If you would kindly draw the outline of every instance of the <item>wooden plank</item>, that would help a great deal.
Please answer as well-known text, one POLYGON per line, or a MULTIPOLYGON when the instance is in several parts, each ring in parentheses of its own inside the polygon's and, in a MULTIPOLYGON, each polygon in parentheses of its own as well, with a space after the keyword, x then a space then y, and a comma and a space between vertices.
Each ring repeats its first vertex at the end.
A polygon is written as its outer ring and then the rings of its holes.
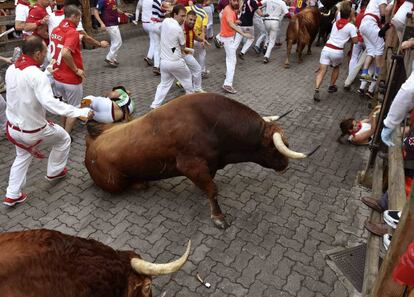
POLYGON ((410 200, 406 202, 402 161, 401 142, 401 135, 398 128, 393 136, 395 147, 389 150, 389 202, 390 208, 398 206, 405 202, 401 219, 393 235, 390 248, 382 264, 379 274, 372 292, 371 297, 400 297, 404 295, 405 287, 394 282, 392 278, 392 273, 399 260, 400 256, 407 250, 408 246, 414 239, 414 207, 414 193, 412 190, 410 200))
POLYGON ((393 140, 396 145, 389 148, 388 158, 389 162, 389 182, 388 186, 389 198, 389 209, 394 210, 402 210, 404 206, 406 201, 405 186, 404 181, 405 177, 404 172, 404 164, 402 155, 401 142, 401 133, 400 129, 396 129, 393 135, 393 140))
POLYGON ((0 9, 14 9, 15 7, 14 1, 9 1, 11 2, 4 2, 0 3, 0 9))
POLYGON ((15 17, 14 15, 11 15, 7 16, 0 16, 0 26, 9 25, 14 25, 15 23, 15 17))
MULTIPOLYGON (((380 237, 369 233, 367 244, 366 256, 365 260, 364 279, 362 291, 362 297, 370 296, 372 290, 376 279, 378 274, 379 261, 380 243, 380 237)), ((378 157, 377 156, 375 163, 373 176, 372 197, 379 200, 382 195, 383 173, 383 159, 378 157)), ((381 223, 381 215, 376 211, 372 210, 369 220, 374 223, 381 223)))

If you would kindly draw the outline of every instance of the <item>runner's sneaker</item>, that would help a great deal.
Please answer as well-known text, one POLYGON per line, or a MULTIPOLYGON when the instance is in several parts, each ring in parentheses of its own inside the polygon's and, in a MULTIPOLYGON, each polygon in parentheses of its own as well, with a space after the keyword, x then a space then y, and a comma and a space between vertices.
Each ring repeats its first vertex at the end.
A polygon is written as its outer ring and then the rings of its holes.
POLYGON ((396 229, 400 219, 402 211, 392 210, 386 210, 388 211, 384 211, 383 216, 384 216, 384 220, 388 225, 394 229, 396 229))
POLYGON ((236 94, 238 92, 231 86, 227 85, 223 85, 222 87, 225 92, 232 94, 236 94))
POLYGON ((205 93, 207 92, 202 89, 197 89, 199 90, 194 90, 195 93, 205 93))
POLYGON ((363 89, 358 89, 357 92, 360 96, 361 97, 363 97, 365 94, 365 90, 363 89))
POLYGON ((373 99, 374 97, 374 92, 367 91, 365 94, 369 99, 373 99))
POLYGON ((383 237, 383 244, 385 249, 388 250, 391 243, 392 237, 392 235, 390 234, 385 234, 383 237))
POLYGON ((350 91, 351 89, 351 85, 344 85, 343 89, 346 91, 350 91))
POLYGON ((115 68, 119 66, 113 61, 107 60, 109 59, 105 59, 104 61, 113 68, 115 68))
POLYGON ((160 69, 156 67, 153 67, 153 71, 154 75, 158 76, 159 74, 160 76, 160 69))
POLYGON ((208 78, 210 71, 208 70, 204 71, 203 71, 201 75, 202 75, 203 80, 204 79, 208 78))
POLYGON ((240 51, 239 55, 238 55, 241 60, 244 60, 244 56, 245 54, 241 52, 240 51))
POLYGON ((216 38, 218 37, 214 37, 214 39, 213 37, 214 43, 216 47, 217 48, 222 48, 223 46, 222 42, 221 42, 216 38))
POLYGON ((46 175, 45 178, 50 181, 56 180, 64 178, 67 174, 68 173, 68 169, 69 168, 65 167, 62 172, 55 176, 53 176, 51 177, 46 175))
POLYGON ((315 90, 313 98, 314 101, 319 102, 320 102, 320 95, 319 90, 315 90))
POLYGON ((153 62, 150 58, 146 57, 145 56, 144 60, 147 64, 149 66, 153 66, 153 62))
POLYGON ((16 199, 11 198, 7 197, 4 198, 3 203, 5 205, 9 206, 13 206, 19 203, 20 203, 24 202, 27 198, 27 194, 23 193, 21 193, 20 197, 16 199))
POLYGON ((254 47, 253 45, 253 50, 257 53, 255 54, 260 54, 261 51, 259 47, 255 45, 254 47))
POLYGON ((332 85, 328 87, 328 93, 333 93, 338 91, 337 86, 336 85, 332 85))
POLYGON ((178 88, 183 89, 183 88, 182 84, 178 81, 177 80, 176 85, 178 88))
POLYGON ((269 63, 269 58, 265 57, 264 58, 263 64, 264 63, 265 64, 269 63))

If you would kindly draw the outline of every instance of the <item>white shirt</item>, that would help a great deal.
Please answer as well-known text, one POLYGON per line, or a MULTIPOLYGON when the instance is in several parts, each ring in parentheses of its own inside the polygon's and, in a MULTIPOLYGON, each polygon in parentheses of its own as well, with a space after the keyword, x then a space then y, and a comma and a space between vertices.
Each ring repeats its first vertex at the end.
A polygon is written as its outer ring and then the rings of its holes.
MULTIPOLYGON (((380 5, 384 4, 387 5, 389 1, 385 0, 370 0, 369 3, 366 8, 365 13, 366 14, 368 13, 376 15, 380 18, 380 8, 379 10, 380 5)), ((364 19, 368 18, 370 19, 374 19, 371 17, 364 17, 364 19)))
POLYGON ((152 6, 153 0, 142 0, 142 12, 141 10, 142 16, 141 14, 141 19, 143 23, 152 21, 151 20, 152 14, 152 6))
MULTIPOLYGON (((338 30, 336 23, 332 26, 332 30, 329 38, 327 42, 328 43, 343 49, 345 45, 351 37, 352 38, 357 37, 357 30, 355 26, 351 23, 347 23, 342 29, 338 30)), ((338 50, 330 48, 328 47, 323 48, 329 50, 337 51, 338 50)))
POLYGON ((26 22, 26 20, 29 14, 30 7, 26 5, 18 4, 17 5, 15 9, 15 21, 26 22))
POLYGON ((52 113, 68 117, 80 117, 78 116, 88 117, 89 108, 79 109, 55 99, 53 95, 50 83, 45 73, 35 66, 29 66, 22 70, 15 68, 15 65, 11 65, 7 70, 5 75, 7 104, 6 115, 9 122, 23 130, 34 130, 42 127, 47 124, 46 115, 46 110, 52 113))
POLYGON ((268 20, 282 20, 284 15, 288 13, 290 11, 289 10, 286 4, 283 0, 264 0, 261 2, 264 8, 263 13, 265 14, 269 14, 269 16, 263 19, 268 20))
POLYGON ((183 30, 177 21, 173 18, 166 18, 161 25, 161 35, 160 39, 161 55, 161 60, 176 61, 182 59, 181 46, 185 46, 185 41, 184 34, 183 30))
MULTIPOLYGON (((17 5, 15 9, 15 21, 26 22, 26 20, 29 14, 30 7, 26 5, 18 4, 17 5)), ((33 33, 31 32, 23 31, 24 34, 30 35, 33 33)))
MULTIPOLYGON (((355 132, 355 136, 357 136, 361 134, 370 130, 371 128, 371 124, 369 123, 362 122, 361 124, 361 128, 356 134, 355 132)), ((353 135, 350 135, 348 139, 350 141, 352 141, 354 137, 353 135)))

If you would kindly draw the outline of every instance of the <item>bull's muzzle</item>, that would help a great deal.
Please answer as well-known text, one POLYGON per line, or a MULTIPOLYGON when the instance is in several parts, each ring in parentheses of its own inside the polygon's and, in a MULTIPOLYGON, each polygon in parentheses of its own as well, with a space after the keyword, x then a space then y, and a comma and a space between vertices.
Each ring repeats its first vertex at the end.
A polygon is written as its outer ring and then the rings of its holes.
POLYGON ((142 274, 149 276, 155 276, 169 274, 173 273, 179 270, 186 262, 188 258, 190 252, 191 244, 191 240, 189 240, 185 253, 178 259, 172 262, 161 264, 151 263, 146 261, 139 258, 135 258, 131 259, 131 266, 137 273, 142 274))
POLYGON ((309 153, 301 153, 290 150, 285 144, 282 139, 282 137, 280 133, 277 132, 273 134, 273 141, 276 148, 280 153, 289 158, 294 159, 303 159, 308 157, 317 151, 316 150, 321 146, 319 145, 309 153))

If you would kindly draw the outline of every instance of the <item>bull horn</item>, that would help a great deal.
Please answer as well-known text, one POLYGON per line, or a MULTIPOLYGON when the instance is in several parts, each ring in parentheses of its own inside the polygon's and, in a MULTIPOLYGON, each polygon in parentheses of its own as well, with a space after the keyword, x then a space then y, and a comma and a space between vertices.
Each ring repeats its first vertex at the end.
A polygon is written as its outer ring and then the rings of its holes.
POLYGON ((291 150, 285 145, 282 139, 282 137, 280 133, 277 132, 273 134, 273 141, 276 148, 280 153, 289 158, 296 159, 302 159, 308 157, 308 155, 303 153, 299 153, 291 150))
POLYGON ((264 121, 269 122, 276 121, 284 117, 293 111, 294 110, 290 110, 288 111, 283 114, 279 116, 278 115, 274 116, 266 116, 262 117, 264 121))
POLYGON ((178 259, 174 261, 169 263, 161 264, 151 263, 146 261, 139 258, 135 258, 131 259, 131 266, 137 273, 149 276, 153 276, 169 274, 173 273, 179 270, 186 262, 188 258, 190 252, 191 244, 191 240, 189 240, 185 253, 178 259))
POLYGON ((324 16, 330 16, 330 15, 332 11, 330 9, 328 13, 319 12, 324 16))
POLYGON ((266 116, 262 117, 265 122, 269 122, 278 121, 276 120, 280 119, 280 117, 276 115, 274 116, 266 116))

